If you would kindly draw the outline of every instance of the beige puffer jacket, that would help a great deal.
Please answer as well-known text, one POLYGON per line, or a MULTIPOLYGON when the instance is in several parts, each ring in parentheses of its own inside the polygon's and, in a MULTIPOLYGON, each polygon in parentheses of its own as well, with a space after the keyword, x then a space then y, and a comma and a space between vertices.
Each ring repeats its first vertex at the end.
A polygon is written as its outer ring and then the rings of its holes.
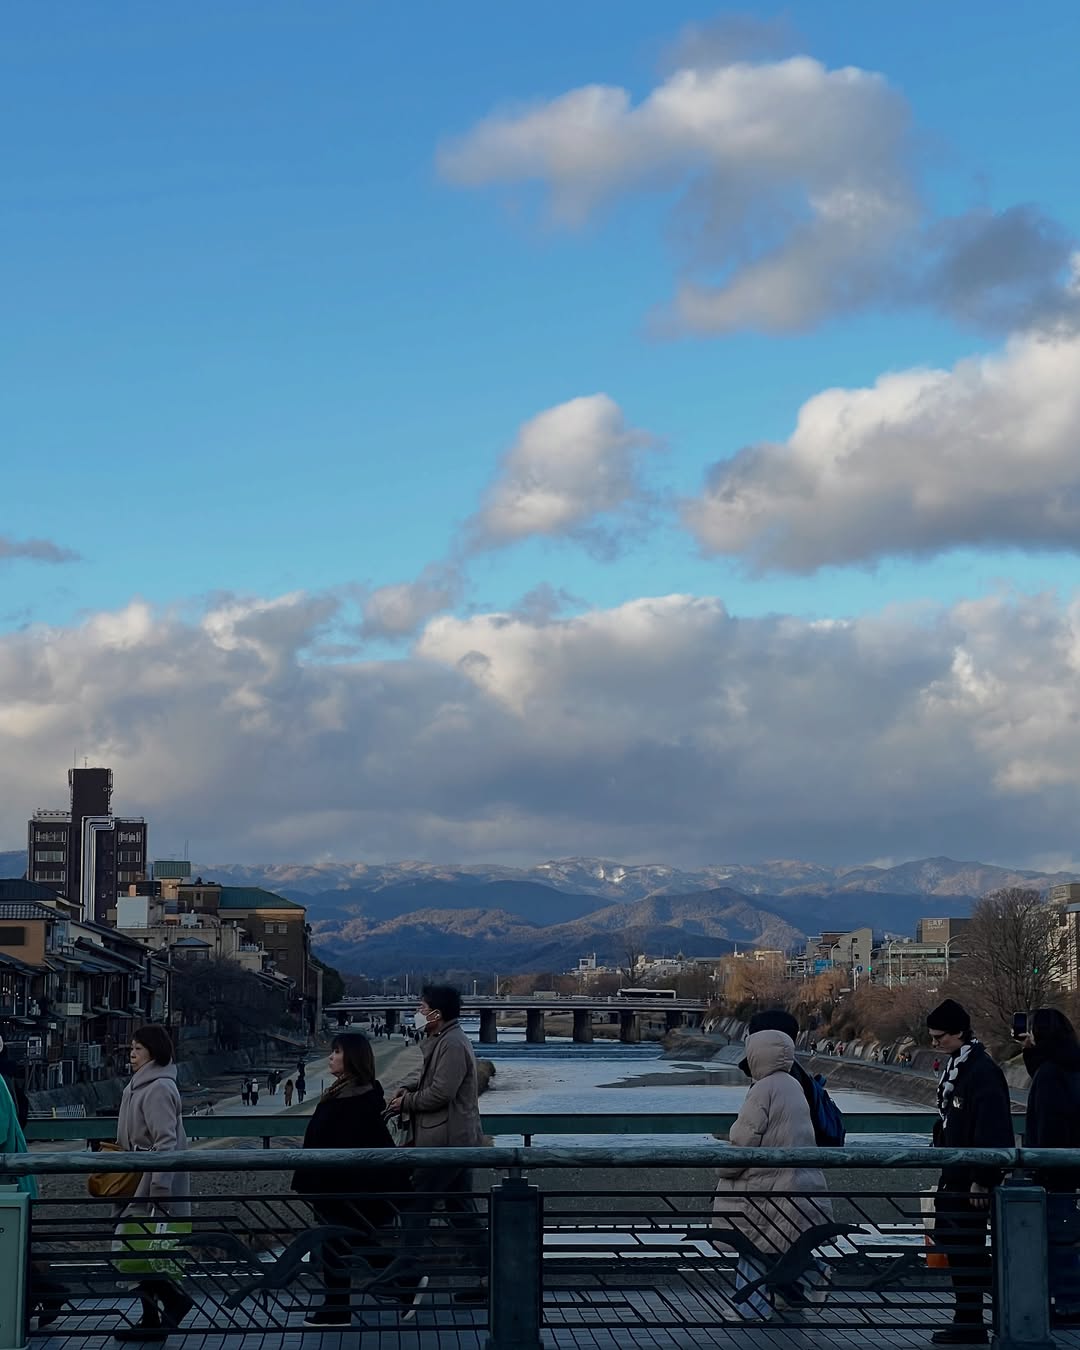
MULTIPOLYGON (((779 1254, 787 1250, 804 1230, 833 1218, 824 1173, 818 1168, 721 1168, 714 1203, 715 1226, 734 1228, 749 1237, 761 1253, 779 1254), (790 1199, 783 1193, 796 1193, 790 1199)), ((795 1043, 785 1033, 769 1030, 752 1034, 746 1041, 746 1056, 753 1082, 729 1135, 729 1142, 736 1147, 815 1147, 815 1137, 810 1111, 803 1089, 790 1072, 795 1059, 795 1043)))

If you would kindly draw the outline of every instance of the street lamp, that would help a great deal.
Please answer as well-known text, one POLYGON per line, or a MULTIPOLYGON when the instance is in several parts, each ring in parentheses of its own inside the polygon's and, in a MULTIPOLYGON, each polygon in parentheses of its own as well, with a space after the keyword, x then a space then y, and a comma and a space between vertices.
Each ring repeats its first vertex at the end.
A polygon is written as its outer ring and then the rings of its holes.
MULTIPOLYGON (((888 986, 891 990, 893 986, 893 948, 898 945, 895 939, 889 942, 887 949, 888 971, 888 986)), ((902 949, 898 956, 899 964, 899 982, 902 987, 903 981, 903 953, 902 949)), ((899 942, 902 948, 904 942, 899 942)))
POLYGON ((957 935, 948 939, 944 945, 944 971, 945 979, 948 980, 949 974, 949 949, 953 942, 957 940, 957 935))

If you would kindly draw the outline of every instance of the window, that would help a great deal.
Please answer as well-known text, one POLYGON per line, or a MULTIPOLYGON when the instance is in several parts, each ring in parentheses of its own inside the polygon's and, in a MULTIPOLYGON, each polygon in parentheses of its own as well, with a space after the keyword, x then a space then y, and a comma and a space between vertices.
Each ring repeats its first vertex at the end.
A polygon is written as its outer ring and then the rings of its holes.
POLYGON ((36 861, 45 863, 54 862, 63 862, 65 857, 64 850, 49 850, 37 849, 35 855, 36 861))
POLYGON ((35 838, 35 844, 67 844, 67 832, 58 830, 43 830, 37 832, 35 838))
POLYGON ((0 947, 22 947, 26 945, 26 927, 12 927, 6 928, 0 927, 0 947))
POLYGON ((141 861, 142 856, 139 850, 120 850, 117 855, 118 861, 122 863, 137 863, 141 861))
POLYGON ((65 881, 65 876, 64 869, 50 868, 51 867, 39 868, 35 867, 34 876, 33 880, 41 882, 65 881))
POLYGON ((276 952, 276 960, 279 962, 285 962, 288 957, 288 953, 287 949, 278 949, 276 952))

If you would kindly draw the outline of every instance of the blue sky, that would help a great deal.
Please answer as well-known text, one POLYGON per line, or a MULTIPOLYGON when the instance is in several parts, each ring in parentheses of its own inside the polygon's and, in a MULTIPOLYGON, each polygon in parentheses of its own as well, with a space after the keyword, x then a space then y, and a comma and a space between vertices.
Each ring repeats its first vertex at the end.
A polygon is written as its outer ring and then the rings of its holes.
MULTIPOLYGON (((781 332, 748 322, 729 332, 658 338, 649 317, 670 301, 682 267, 677 240, 685 182, 629 182, 571 229, 549 218, 550 184, 523 170, 520 181, 464 184, 440 168, 440 149, 467 140, 482 122, 595 83, 624 87, 636 104, 666 79, 679 29, 745 16, 776 27, 777 51, 746 58, 767 63, 805 54, 826 68, 878 72, 909 110, 904 154, 927 227, 968 212, 1032 206, 1067 240, 1080 236, 1080 182, 1075 174, 1080 9, 1060 0, 1023 12, 1012 5, 889 7, 825 0, 773 8, 603 0, 587 5, 229 3, 172 9, 118 1, 106 7, 59 3, 9 11, 0 63, 4 164, 3 488, 0 540, 48 540, 80 557, 64 564, 0 557, 0 635, 70 633, 90 616, 142 601, 196 623, 218 596, 338 595, 414 581, 430 565, 454 558, 522 425, 547 409, 601 391, 664 447, 639 469, 650 523, 622 530, 613 556, 596 556, 569 530, 474 550, 447 613, 461 620, 512 607, 541 583, 574 596, 569 612, 607 611, 651 595, 715 596, 733 615, 836 619, 1050 590, 1064 607, 1080 580, 1076 551, 1039 530, 940 537, 913 562, 906 545, 826 559, 812 569, 760 567, 736 547, 706 556, 677 503, 701 496, 709 469, 748 446, 787 441, 801 405, 825 389, 871 385, 881 374, 997 353, 1011 332, 889 296, 781 332)), ((411 661, 414 635, 369 643, 369 658, 411 661)), ((99 732, 100 719, 77 734, 114 758, 138 752, 99 732)), ((529 832, 517 851, 563 847, 558 829, 529 832)), ((454 847, 446 832, 417 849, 454 847)), ((1031 839, 1015 847, 1047 851, 1054 841, 1031 839)))
MULTIPOLYGON (((171 602, 223 588, 259 592, 403 580, 444 549, 521 423, 541 409, 579 394, 605 391, 670 447, 655 475, 678 494, 696 491, 705 466, 750 442, 787 435, 801 401, 830 384, 860 384, 893 367, 950 362, 987 341, 925 314, 871 314, 796 336, 655 341, 646 333, 645 312, 664 298, 671 272, 659 203, 640 200, 570 233, 506 209, 495 193, 456 191, 434 171, 435 148, 498 106, 605 79, 644 94, 679 23, 710 18, 716 5, 595 4, 515 14, 502 5, 228 5, 170 14, 138 5, 30 7, 9 16, 2 75, 6 112, 5 262, 6 530, 55 539, 85 556, 76 568, 11 565, 3 577, 5 622, 69 620, 82 609, 122 605, 133 594, 171 602)), ((910 99, 934 197, 959 209, 983 195, 996 205, 1036 200, 1072 229, 1080 227, 1073 149, 1077 113, 1074 71, 1080 16, 1070 4, 1047 5, 1034 25, 1003 4, 918 17, 859 4, 791 7, 794 45, 827 63, 879 70, 910 99)), ((1051 556, 959 557, 748 585, 736 561, 703 560, 682 532, 661 532, 611 566, 562 543, 526 544, 475 568, 474 599, 485 606, 511 605, 541 577, 595 604, 666 590, 715 591, 741 612, 849 613, 896 597, 951 596, 1008 576, 1036 588, 1076 577, 1075 562, 1051 556)))

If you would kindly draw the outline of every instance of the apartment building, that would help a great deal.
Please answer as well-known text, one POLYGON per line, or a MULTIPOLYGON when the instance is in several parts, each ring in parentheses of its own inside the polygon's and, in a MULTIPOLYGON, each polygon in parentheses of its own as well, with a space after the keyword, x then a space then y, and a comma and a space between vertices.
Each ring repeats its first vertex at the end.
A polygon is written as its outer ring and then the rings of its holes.
POLYGON ((38 809, 28 823, 27 878, 35 883, 51 885, 79 906, 82 918, 105 925, 113 920, 117 891, 146 877, 147 847, 147 826, 144 818, 112 814, 113 775, 109 768, 87 767, 68 771, 69 803, 68 809, 38 809))

